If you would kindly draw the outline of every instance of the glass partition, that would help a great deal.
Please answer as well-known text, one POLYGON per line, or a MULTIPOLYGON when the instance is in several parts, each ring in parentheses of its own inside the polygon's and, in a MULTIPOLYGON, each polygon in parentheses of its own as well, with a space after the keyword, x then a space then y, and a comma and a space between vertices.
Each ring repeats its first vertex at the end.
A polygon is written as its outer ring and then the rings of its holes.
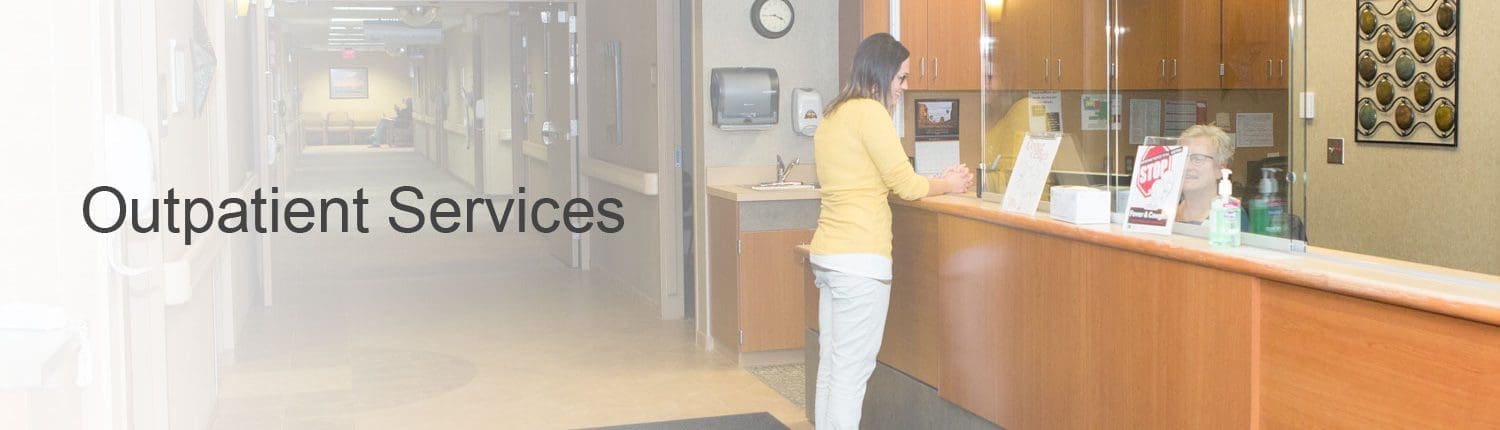
POLYGON ((1181 140, 1190 152, 1200 154, 1184 174, 1178 217, 1180 234, 1202 234, 1194 227, 1207 217, 1207 204, 1217 192, 1218 168, 1232 170, 1233 194, 1245 206, 1246 244, 1284 249, 1298 249, 1305 232, 1303 193, 1295 173, 1303 171, 1303 144, 1293 145, 1292 82, 1296 63, 1289 54, 1296 27, 1288 0, 1219 0, 1203 1, 1159 0, 985 0, 983 29, 982 154, 985 197, 997 199, 1005 193, 1025 133, 1057 132, 1063 135, 1047 185, 1080 185, 1111 190, 1119 224, 1138 148, 1150 137, 1180 137, 1192 128, 1192 138, 1181 140))

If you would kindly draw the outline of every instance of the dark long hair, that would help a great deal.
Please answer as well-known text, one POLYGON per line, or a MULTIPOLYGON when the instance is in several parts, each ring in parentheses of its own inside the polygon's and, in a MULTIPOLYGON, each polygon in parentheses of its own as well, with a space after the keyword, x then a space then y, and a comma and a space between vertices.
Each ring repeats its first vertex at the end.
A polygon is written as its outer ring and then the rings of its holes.
POLYGON ((893 100, 889 100, 892 82, 902 65, 910 56, 909 50, 888 33, 876 33, 864 39, 857 48, 846 83, 825 110, 825 116, 832 113, 845 102, 855 99, 867 98, 879 101, 888 108, 892 105, 893 100))

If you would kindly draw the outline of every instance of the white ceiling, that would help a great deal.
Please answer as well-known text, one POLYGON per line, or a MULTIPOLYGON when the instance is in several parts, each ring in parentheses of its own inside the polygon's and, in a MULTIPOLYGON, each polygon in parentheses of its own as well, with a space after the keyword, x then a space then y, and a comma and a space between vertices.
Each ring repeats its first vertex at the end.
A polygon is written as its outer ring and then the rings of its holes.
POLYGON ((282 31, 288 32, 294 49, 321 50, 340 50, 350 47, 367 50, 383 50, 384 46, 363 44, 372 43, 363 38, 363 22, 353 20, 398 19, 395 7, 422 5, 438 7, 438 23, 446 29, 462 25, 466 16, 487 13, 496 13, 508 9, 511 2, 501 1, 476 2, 472 1, 331 1, 306 0, 302 1, 278 1, 275 7, 275 20, 282 31))

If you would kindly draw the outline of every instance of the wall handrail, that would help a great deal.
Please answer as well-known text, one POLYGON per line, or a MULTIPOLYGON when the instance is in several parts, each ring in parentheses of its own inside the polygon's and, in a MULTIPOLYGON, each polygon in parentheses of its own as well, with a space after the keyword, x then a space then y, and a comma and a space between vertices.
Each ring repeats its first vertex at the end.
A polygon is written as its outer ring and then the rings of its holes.
POLYGON ((652 172, 647 172, 592 158, 585 158, 580 161, 583 175, 598 179, 647 196, 658 196, 658 173, 652 172))
POLYGON ((526 156, 544 163, 548 161, 548 150, 546 146, 527 139, 522 142, 522 153, 526 156))

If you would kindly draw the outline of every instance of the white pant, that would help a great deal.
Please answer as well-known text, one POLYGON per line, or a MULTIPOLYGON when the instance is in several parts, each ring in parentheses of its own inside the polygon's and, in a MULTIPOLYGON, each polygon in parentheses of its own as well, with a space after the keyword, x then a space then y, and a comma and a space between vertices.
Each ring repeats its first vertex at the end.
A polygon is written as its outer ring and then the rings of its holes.
POLYGON ((820 357, 816 384, 815 411, 815 427, 820 430, 855 429, 859 427, 867 381, 875 368, 877 355, 881 345, 890 296, 890 282, 854 275, 814 266, 815 283, 819 290, 819 335, 820 357))

